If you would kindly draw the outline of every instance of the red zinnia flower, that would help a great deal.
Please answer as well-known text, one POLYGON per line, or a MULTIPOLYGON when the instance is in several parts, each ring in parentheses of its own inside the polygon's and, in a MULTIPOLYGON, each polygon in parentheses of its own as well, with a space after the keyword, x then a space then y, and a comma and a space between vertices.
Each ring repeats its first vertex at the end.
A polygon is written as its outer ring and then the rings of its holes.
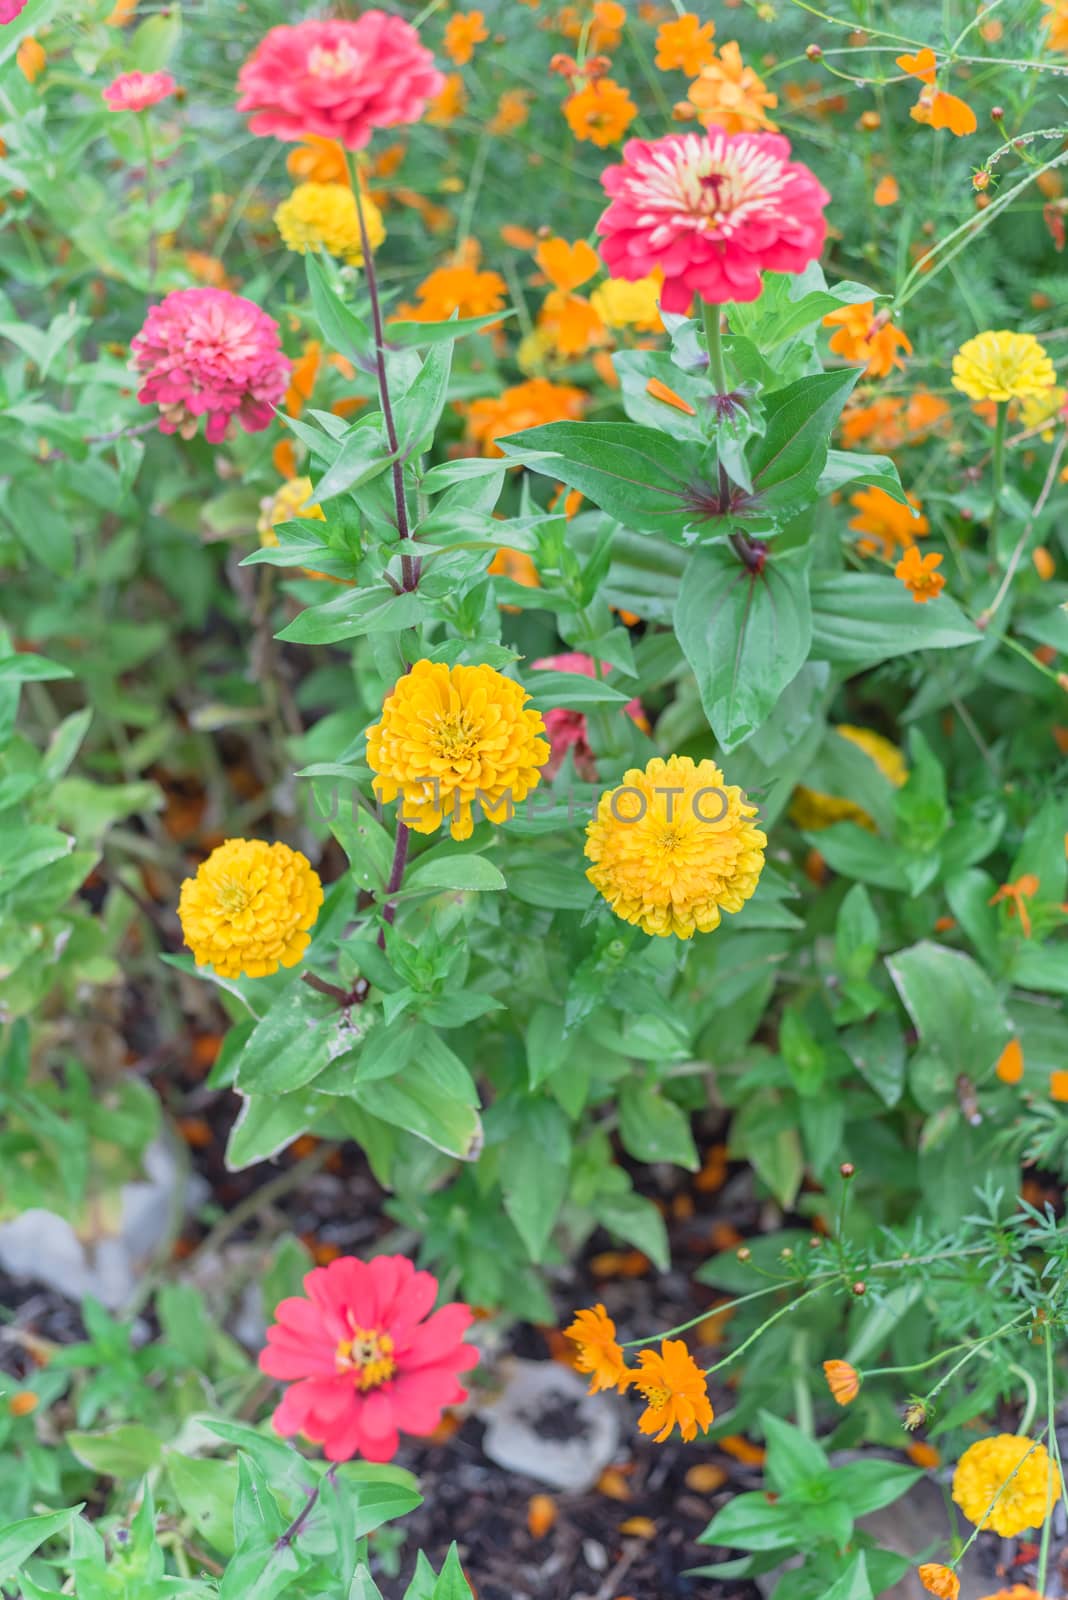
POLYGON ((444 1408, 467 1398, 458 1376, 478 1363, 478 1351, 461 1340, 473 1317, 469 1306, 451 1302, 429 1315, 437 1294, 437 1280, 402 1256, 379 1256, 368 1262, 346 1256, 309 1272, 303 1281, 308 1298, 291 1297, 279 1303, 258 1363, 263 1373, 292 1383, 273 1416, 274 1427, 283 1436, 301 1434, 320 1445, 327 1460, 345 1461, 359 1454, 372 1461, 391 1461, 399 1446, 399 1431, 425 1437, 437 1426, 444 1408))
POLYGON ((807 167, 789 160, 790 143, 779 135, 763 133, 728 134, 714 127, 706 134, 669 135, 656 141, 631 140, 624 146, 623 163, 602 172, 602 183, 612 200, 597 226, 604 238, 600 252, 612 276, 637 281, 660 267, 664 273, 661 309, 685 314, 694 295, 713 304, 757 299, 763 270, 797 272, 820 254, 826 231, 823 209, 830 197, 807 167))
POLYGON ((159 102, 173 94, 177 87, 176 81, 169 73, 162 71, 147 73, 133 71, 118 76, 103 91, 103 97, 110 111, 128 111, 139 112, 159 102))
POLYGON ((295 141, 311 134, 338 140, 350 150, 366 146, 374 130, 418 121, 428 101, 440 92, 445 81, 414 28, 402 18, 371 9, 355 20, 308 21, 271 28, 240 70, 238 110, 252 112, 251 133, 295 141))
MULTIPOLYGON (((597 776, 595 757, 587 738, 587 720, 585 714, 561 706, 544 711, 545 733, 550 742, 551 754, 545 773, 547 780, 553 778, 563 763, 569 750, 573 750, 575 770, 583 779, 594 780, 597 776)), ((532 663, 533 669, 546 669, 594 678, 598 675, 594 659, 583 652, 566 652, 536 660, 532 663)), ((626 713, 645 732, 649 731, 649 723, 640 700, 634 697, 625 707, 626 713)))
POLYGON ((160 432, 194 436, 199 416, 207 416, 205 436, 209 443, 220 443, 233 416, 245 431, 258 432, 268 427, 288 385, 291 364, 280 349, 279 325, 255 303, 225 290, 199 287, 169 293, 160 304, 151 307, 141 332, 130 342, 134 368, 145 378, 137 397, 142 404, 158 404, 161 412, 160 432))

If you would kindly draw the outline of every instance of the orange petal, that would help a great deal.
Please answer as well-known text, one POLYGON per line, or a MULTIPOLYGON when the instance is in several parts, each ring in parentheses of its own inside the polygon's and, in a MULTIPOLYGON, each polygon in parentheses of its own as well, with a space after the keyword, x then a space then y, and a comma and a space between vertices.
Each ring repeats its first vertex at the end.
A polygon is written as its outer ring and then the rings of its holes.
POLYGON ((896 65, 909 75, 917 77, 927 84, 934 84, 936 69, 936 58, 933 50, 926 46, 915 55, 905 54, 895 58, 896 65))

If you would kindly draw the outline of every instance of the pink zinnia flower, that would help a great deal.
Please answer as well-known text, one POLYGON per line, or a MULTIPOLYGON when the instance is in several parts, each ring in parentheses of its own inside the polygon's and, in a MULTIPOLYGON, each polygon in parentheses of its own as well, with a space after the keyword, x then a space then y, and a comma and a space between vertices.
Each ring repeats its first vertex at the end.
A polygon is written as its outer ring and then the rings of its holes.
POLYGON ((656 141, 630 140, 624 147, 622 164, 605 169, 601 182, 612 200, 597 226, 604 238, 600 252, 612 276, 637 281, 659 268, 665 273, 660 306, 669 312, 686 313, 693 295, 713 304, 754 300, 761 294, 763 270, 798 272, 821 252, 826 230, 823 208, 831 198, 807 167, 789 160, 790 146, 783 136, 765 133, 728 134, 714 127, 707 132, 670 135, 656 141))
POLYGON ((0 0, 0 26, 9 23, 18 17, 29 0, 0 0))
POLYGON ((477 1364, 478 1350, 461 1341, 473 1318, 469 1306, 450 1302, 430 1315, 437 1293, 437 1280, 400 1255, 377 1257, 368 1262, 346 1256, 309 1272, 303 1282, 308 1297, 281 1300, 258 1363, 269 1376, 293 1382, 273 1415, 274 1428, 284 1436, 300 1434, 321 1445, 327 1460, 344 1461, 359 1453, 370 1461, 388 1462, 397 1453, 400 1431, 422 1437, 434 1431, 444 1408, 467 1398, 457 1376, 477 1364))
MULTIPOLYGON (((551 754, 544 775, 551 780, 561 767, 569 750, 573 750, 576 773, 586 781, 595 781, 598 775, 594 755, 587 738, 587 719, 583 713, 556 706, 543 712, 546 736, 550 742, 551 754)), ((577 652, 566 652, 532 662, 533 669, 545 669, 591 677, 597 676, 595 663, 589 655, 577 652)), ((625 711, 642 731, 649 731, 649 723, 639 699, 634 698, 625 706, 625 711)))
POLYGON ((168 73, 161 71, 147 73, 133 71, 117 76, 108 87, 103 90, 103 98, 111 111, 141 111, 172 95, 177 87, 175 79, 168 73))
POLYGON ((246 432, 263 431, 273 419, 272 407, 286 392, 291 364, 281 351, 279 329, 275 321, 251 301, 222 289, 199 287, 170 292, 159 305, 151 307, 142 330, 130 344, 134 367, 145 378, 137 397, 142 404, 158 404, 161 412, 160 431, 193 437, 200 415, 207 418, 205 435, 209 443, 220 443, 233 416, 246 432))
POLYGON ((338 140, 351 150, 366 146, 374 129, 415 122, 423 115, 427 101, 439 93, 445 81, 413 27, 401 18, 371 9, 354 20, 309 21, 272 28, 240 70, 238 111, 253 112, 249 125, 252 133, 296 141, 307 134, 338 140))

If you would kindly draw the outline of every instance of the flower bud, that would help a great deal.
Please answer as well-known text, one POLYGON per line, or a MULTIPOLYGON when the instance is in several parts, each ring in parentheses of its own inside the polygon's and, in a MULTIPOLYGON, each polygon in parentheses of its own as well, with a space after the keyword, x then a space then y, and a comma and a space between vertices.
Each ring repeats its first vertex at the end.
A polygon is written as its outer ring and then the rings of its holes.
POLYGON ((839 1170, 842 1178, 847 1180, 852 1178, 855 1174, 855 1167, 853 1163, 847 1161, 842 1163, 839 1170))
POLYGON ((857 1281, 852 1286, 852 1293, 855 1297, 860 1298, 866 1294, 866 1285, 861 1281, 857 1281))

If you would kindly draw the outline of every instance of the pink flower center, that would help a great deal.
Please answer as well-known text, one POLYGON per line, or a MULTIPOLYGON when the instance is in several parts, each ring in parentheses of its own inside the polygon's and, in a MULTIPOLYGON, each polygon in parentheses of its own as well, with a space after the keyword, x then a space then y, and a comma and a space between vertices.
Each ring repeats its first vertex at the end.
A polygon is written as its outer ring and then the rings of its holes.
POLYGON ((776 214, 787 177, 784 161, 753 143, 732 143, 724 134, 712 135, 706 140, 693 135, 669 148, 655 151, 632 186, 633 201, 645 210, 639 224, 665 234, 660 241, 653 235, 653 243, 665 243, 671 231, 681 227, 700 233, 728 238, 744 221, 776 214))
POLYGON ((335 49, 331 50, 317 45, 310 51, 307 62, 308 70, 312 76, 324 78, 337 78, 353 72, 360 65, 360 56, 347 41, 342 41, 335 49))
POLYGON ((336 1351, 336 1365, 338 1373, 349 1373, 362 1393, 378 1387, 394 1376, 395 1362, 393 1358, 394 1342, 390 1336, 377 1330, 368 1330, 353 1324, 349 1315, 352 1339, 339 1341, 336 1351))

